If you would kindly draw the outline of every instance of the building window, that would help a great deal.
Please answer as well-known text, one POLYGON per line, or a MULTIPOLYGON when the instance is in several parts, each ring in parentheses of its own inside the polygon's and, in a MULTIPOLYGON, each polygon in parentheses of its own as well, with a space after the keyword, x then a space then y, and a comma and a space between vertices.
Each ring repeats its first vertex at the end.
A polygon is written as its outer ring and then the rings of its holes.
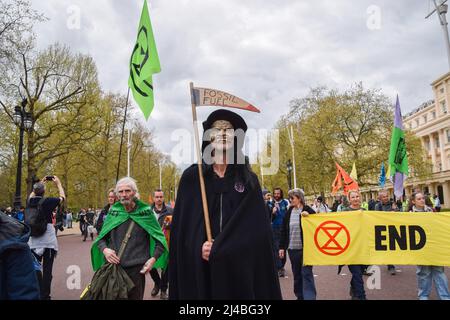
POLYGON ((446 131, 447 138, 447 142, 450 143, 450 131, 448 128, 446 131))
POLYGON ((445 115, 447 113, 447 109, 446 102, 444 101, 442 101, 440 102, 442 111, 445 115))
POLYGON ((425 146, 428 152, 430 151, 430 140, 428 140, 425 142, 425 146))
POLYGON ((440 93, 443 94, 444 92, 444 87, 441 87, 440 89, 440 93))
POLYGON ((423 116, 424 122, 425 125, 427 122, 427 115, 425 115, 423 116))
POLYGON ((434 111, 431 112, 432 119, 435 119, 436 117, 436 112, 434 111))
POLYGON ((416 127, 420 126, 419 125, 419 119, 416 119, 415 123, 416 121, 416 127))
POLYGON ((440 143, 439 139, 439 136, 436 136, 435 139, 435 148, 440 148, 439 141, 440 143))
POLYGON ((412 123, 410 121, 409 126, 410 131, 412 128, 412 123))

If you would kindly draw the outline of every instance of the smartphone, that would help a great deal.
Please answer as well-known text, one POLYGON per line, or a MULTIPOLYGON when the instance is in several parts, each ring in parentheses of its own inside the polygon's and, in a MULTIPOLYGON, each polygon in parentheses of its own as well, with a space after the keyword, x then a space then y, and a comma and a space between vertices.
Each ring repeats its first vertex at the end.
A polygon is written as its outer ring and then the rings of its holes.
POLYGON ((44 178, 48 181, 53 181, 54 177, 55 176, 46 176, 46 178, 44 178))

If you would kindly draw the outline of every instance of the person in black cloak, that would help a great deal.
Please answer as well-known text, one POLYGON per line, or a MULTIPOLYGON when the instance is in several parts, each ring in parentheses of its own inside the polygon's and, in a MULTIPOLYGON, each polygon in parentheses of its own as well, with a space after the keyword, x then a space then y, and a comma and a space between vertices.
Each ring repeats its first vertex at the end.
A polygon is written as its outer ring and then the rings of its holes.
POLYGON ((272 236, 270 219, 267 215, 261 189, 256 175, 252 172, 248 162, 248 158, 243 156, 242 149, 247 125, 242 117, 231 111, 220 109, 211 113, 203 125, 203 169, 213 242, 207 241, 201 195, 198 168, 197 164, 191 166, 184 171, 180 181, 173 217, 170 241, 171 245, 169 261, 169 300, 222 300, 226 299, 249 300, 253 299, 276 300, 282 299, 272 247, 272 236))

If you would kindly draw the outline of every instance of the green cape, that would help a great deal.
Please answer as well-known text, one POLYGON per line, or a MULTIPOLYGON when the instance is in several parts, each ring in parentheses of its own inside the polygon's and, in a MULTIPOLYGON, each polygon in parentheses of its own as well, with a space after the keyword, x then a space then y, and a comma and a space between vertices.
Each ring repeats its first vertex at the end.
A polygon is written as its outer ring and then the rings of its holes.
POLYGON ((103 254, 99 249, 97 245, 98 241, 107 235, 112 230, 126 221, 130 218, 147 232, 150 236, 150 256, 153 256, 155 245, 155 239, 162 243, 165 249, 164 253, 157 260, 153 268, 160 268, 164 269, 167 267, 168 257, 168 248, 165 237, 159 224, 157 221, 153 211, 149 205, 139 200, 136 200, 136 208, 133 212, 128 213, 120 202, 116 202, 110 209, 100 233, 94 242, 91 248, 91 260, 94 271, 97 271, 106 261, 103 254))

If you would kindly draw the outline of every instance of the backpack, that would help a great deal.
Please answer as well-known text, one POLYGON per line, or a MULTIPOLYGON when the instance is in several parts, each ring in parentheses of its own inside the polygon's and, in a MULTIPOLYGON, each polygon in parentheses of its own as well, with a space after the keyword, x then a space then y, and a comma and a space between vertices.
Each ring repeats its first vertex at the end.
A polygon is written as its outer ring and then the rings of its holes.
POLYGON ((41 209, 43 203, 45 199, 43 196, 38 203, 31 205, 29 200, 27 206, 24 212, 24 223, 28 225, 31 229, 31 237, 37 237, 42 236, 45 232, 47 228, 47 220, 44 214, 41 209))

